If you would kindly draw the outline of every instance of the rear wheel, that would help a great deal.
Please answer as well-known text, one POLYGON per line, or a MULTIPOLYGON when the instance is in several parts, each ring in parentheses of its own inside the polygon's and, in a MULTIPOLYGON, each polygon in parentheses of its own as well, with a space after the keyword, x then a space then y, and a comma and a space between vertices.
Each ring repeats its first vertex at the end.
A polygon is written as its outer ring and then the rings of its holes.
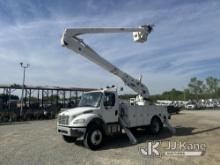
POLYGON ((64 141, 68 143, 70 143, 75 142, 77 138, 76 137, 72 137, 63 135, 64 136, 62 136, 64 141))
POLYGON ((88 132, 87 130, 84 140, 84 144, 86 147, 92 149, 90 150, 95 150, 101 147, 103 140, 104 136, 103 132, 101 128, 97 126, 95 126, 88 128, 88 132))
POLYGON ((159 118, 155 117, 154 117, 151 122, 150 129, 151 133, 155 135, 158 134, 160 133, 158 132, 160 132, 162 128, 162 124, 159 118))

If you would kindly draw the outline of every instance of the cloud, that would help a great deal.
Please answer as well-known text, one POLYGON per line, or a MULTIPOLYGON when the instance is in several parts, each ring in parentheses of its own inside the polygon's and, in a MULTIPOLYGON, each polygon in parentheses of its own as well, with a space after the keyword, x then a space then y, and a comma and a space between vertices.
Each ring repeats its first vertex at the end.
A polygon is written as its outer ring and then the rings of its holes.
POLYGON ((190 77, 194 76, 203 77, 211 75, 220 76, 219 70, 220 64, 219 54, 220 32, 218 28, 220 24, 218 20, 220 13, 218 1, 192 2, 168 1, 164 2, 158 1, 116 1, 86 1, 75 3, 68 1, 53 1, 53 3, 46 1, 8 1, 0 4, 0 46, 0 63, 1 67, 0 74, 3 78, 0 83, 20 83, 22 72, 18 62, 22 61, 31 64, 31 68, 27 71, 27 83, 35 85, 50 85, 90 87, 103 87, 114 84, 121 87, 123 84, 120 79, 101 69, 97 66, 80 56, 60 46, 60 40, 63 30, 67 27, 124 26, 137 26, 148 23, 156 23, 154 31, 150 35, 147 43, 137 44, 132 41, 132 34, 113 34, 85 35, 81 37, 101 55, 123 70, 137 78, 142 74, 144 77, 144 82, 149 88, 151 93, 158 93, 171 88, 183 89, 187 84, 190 77))

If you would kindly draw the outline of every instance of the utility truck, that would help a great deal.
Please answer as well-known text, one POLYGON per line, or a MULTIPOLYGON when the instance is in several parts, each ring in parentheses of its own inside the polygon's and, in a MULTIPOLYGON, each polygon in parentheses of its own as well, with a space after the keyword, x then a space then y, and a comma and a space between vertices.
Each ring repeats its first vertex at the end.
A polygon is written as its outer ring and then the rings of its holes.
POLYGON ((79 36, 83 34, 108 33, 116 33, 133 32, 133 39, 137 42, 145 42, 149 34, 153 29, 151 25, 146 25, 135 28, 128 27, 124 28, 66 28, 62 36, 61 41, 62 46, 72 50, 98 65, 113 74, 121 78, 124 83, 138 94, 136 98, 130 99, 130 101, 126 101, 119 99, 118 95, 117 88, 113 87, 84 93, 81 97, 78 107, 67 110, 58 114, 57 127, 57 132, 62 135, 64 140, 67 142, 73 142, 79 139, 83 140, 85 146, 93 150, 98 149, 103 143, 105 137, 120 133, 126 133, 132 144, 138 143, 131 130, 129 129, 144 128, 148 128, 154 134, 158 134, 163 127, 167 126, 174 134, 175 130, 171 126, 168 121, 170 117, 167 111, 166 107, 157 106, 150 102, 148 88, 139 80, 122 71, 103 58, 84 42, 79 36))

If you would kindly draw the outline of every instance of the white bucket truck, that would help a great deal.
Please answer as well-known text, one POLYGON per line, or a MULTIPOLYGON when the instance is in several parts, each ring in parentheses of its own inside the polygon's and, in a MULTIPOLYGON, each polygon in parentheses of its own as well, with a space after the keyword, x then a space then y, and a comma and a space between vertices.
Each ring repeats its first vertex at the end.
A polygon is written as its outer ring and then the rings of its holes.
POLYGON ((152 25, 146 25, 136 28, 71 28, 64 31, 61 41, 62 46, 64 46, 83 56, 108 71, 122 79, 125 84, 136 92, 138 93, 137 97, 129 101, 124 101, 119 99, 117 91, 115 87, 98 90, 84 93, 81 97, 78 107, 61 112, 58 116, 57 125, 57 132, 62 135, 64 140, 68 142, 73 142, 78 138, 83 139, 84 145, 93 150, 97 150, 103 143, 104 136, 109 136, 117 133, 121 133, 124 131, 128 136, 133 145, 137 142, 130 130, 130 128, 149 128, 153 134, 158 134, 163 126, 167 126, 172 132, 176 132, 167 121, 170 117, 165 107, 153 105, 149 100, 149 94, 148 89, 141 81, 134 78, 113 65, 99 55, 82 40, 77 36, 88 33, 110 33, 133 32, 134 41, 139 42, 143 42, 147 40, 148 35, 152 30, 152 25))

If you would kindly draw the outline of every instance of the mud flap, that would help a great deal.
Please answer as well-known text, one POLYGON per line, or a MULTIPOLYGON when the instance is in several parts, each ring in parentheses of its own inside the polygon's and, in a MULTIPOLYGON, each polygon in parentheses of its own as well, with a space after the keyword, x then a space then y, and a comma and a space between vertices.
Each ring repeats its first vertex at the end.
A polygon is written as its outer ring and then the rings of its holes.
POLYGON ((173 127, 172 126, 166 118, 164 123, 165 125, 173 135, 174 134, 176 133, 176 129, 173 127))
POLYGON ((136 144, 137 144, 137 140, 136 139, 132 133, 129 128, 126 128, 126 125, 124 121, 120 118, 119 117, 119 122, 121 126, 124 130, 128 137, 130 141, 133 145, 136 144))

